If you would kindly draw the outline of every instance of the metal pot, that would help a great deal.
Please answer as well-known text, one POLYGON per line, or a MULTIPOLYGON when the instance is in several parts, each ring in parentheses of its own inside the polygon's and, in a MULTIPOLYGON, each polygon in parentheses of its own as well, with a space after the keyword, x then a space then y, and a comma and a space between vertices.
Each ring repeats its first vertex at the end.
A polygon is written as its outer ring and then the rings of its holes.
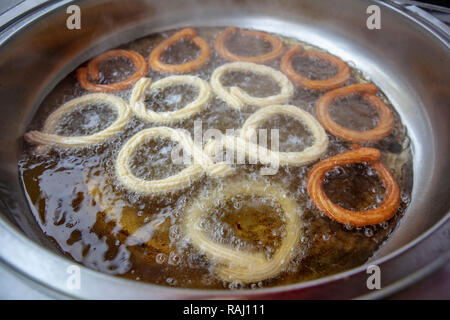
POLYGON ((420 18, 409 14, 396 5, 379 2, 344 0, 338 1, 291 0, 273 1, 227 0, 198 0, 182 5, 176 0, 155 1, 149 0, 114 1, 103 0, 88 0, 76 2, 81 8, 81 30, 66 29, 66 9, 72 1, 43 3, 24 13, 18 12, 0 23, 3 27, 0 33, 0 98, 3 114, 0 120, 0 253, 1 267, 25 284, 54 297, 99 298, 331 298, 380 297, 407 285, 443 264, 450 257, 450 175, 449 149, 450 143, 450 86, 450 54, 449 35, 420 18), (411 204, 394 234, 367 264, 349 271, 313 281, 279 287, 256 290, 220 291, 193 290, 169 288, 117 278, 81 267, 81 288, 72 290, 65 285, 68 277, 67 268, 74 263, 57 250, 42 233, 28 207, 26 198, 19 180, 17 163, 24 131, 45 95, 76 66, 101 52, 150 33, 186 26, 224 26, 235 25, 263 30, 297 38, 324 48, 346 60, 351 61, 384 91, 399 113, 409 132, 413 147, 414 181, 411 204), (370 291, 366 285, 367 275, 366 266, 374 263, 381 268, 382 290, 370 291), (377 4, 381 10, 381 29, 369 30, 366 26, 367 6, 377 4))

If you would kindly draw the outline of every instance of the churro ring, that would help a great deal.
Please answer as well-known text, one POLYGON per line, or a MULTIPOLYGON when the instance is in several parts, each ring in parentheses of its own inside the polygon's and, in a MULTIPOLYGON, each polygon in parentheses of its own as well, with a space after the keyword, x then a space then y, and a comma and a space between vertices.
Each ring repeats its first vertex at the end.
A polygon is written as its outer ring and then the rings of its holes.
POLYGON ((394 118, 391 111, 380 98, 375 95, 378 90, 376 86, 372 84, 367 83, 363 84, 357 84, 351 85, 330 91, 324 94, 318 101, 316 107, 316 112, 318 120, 319 120, 328 132, 342 139, 356 143, 377 141, 384 138, 391 133, 394 127, 394 118), (375 128, 365 131, 357 131, 348 129, 340 125, 333 120, 329 112, 330 105, 334 99, 344 96, 347 96, 355 93, 359 93, 375 107, 379 116, 378 124, 375 128))
POLYGON ((209 45, 204 39, 197 35, 196 29, 186 28, 176 33, 163 41, 153 49, 149 56, 149 63, 153 69, 160 72, 179 73, 191 72, 205 65, 209 61, 211 52, 209 45), (201 49, 200 55, 194 60, 181 64, 176 65, 163 63, 161 60, 161 56, 165 50, 176 42, 182 39, 189 39, 201 49))
POLYGON ((307 127, 314 139, 314 144, 299 152, 278 152, 279 161, 281 165, 287 165, 302 166, 317 160, 326 150, 328 146, 328 138, 326 132, 317 120, 309 113, 295 106, 289 105, 273 105, 259 110, 254 113, 247 119, 243 125, 241 133, 241 137, 246 140, 250 140, 251 136, 255 134, 258 127, 273 116, 280 114, 289 116, 299 120, 307 127))
POLYGON ((138 193, 147 194, 170 192, 187 187, 194 181, 198 179, 205 174, 214 177, 221 177, 232 173, 234 169, 222 162, 214 163, 210 156, 203 151, 202 148, 196 145, 188 134, 183 131, 167 127, 153 127, 155 128, 146 129, 139 132, 127 141, 121 149, 117 158, 115 166, 116 175, 120 183, 127 189, 138 193), (147 180, 136 177, 133 173, 129 165, 129 161, 138 147, 138 146, 153 138, 167 138, 175 142, 179 142, 185 151, 193 157, 193 163, 178 173, 164 179, 154 180, 147 180))
POLYGON ((43 145, 73 148, 100 143, 114 136, 125 127, 131 116, 131 112, 126 102, 116 96, 100 93, 95 93, 79 97, 71 100, 65 103, 51 114, 46 120, 43 127, 42 132, 34 130, 25 134, 25 139, 30 143, 38 145, 43 145), (116 120, 109 126, 105 129, 91 135, 81 136, 62 136, 53 134, 57 127, 58 123, 63 116, 75 109, 87 104, 98 102, 107 104, 115 109, 118 114, 116 120))
POLYGON ((372 148, 357 148, 323 160, 315 165, 310 171, 308 176, 307 187, 309 196, 318 209, 334 220, 340 223, 358 227, 377 224, 392 218, 400 205, 400 192, 396 181, 389 169, 380 162, 380 150, 372 148), (354 211, 346 209, 332 202, 327 196, 323 188, 323 181, 327 172, 335 168, 333 167, 362 162, 367 163, 378 172, 379 177, 385 187, 386 193, 384 201, 376 208, 363 211, 354 211))
POLYGON ((292 257, 293 249, 298 242, 301 231, 301 223, 299 217, 300 209, 294 199, 290 198, 280 186, 259 182, 242 183, 242 181, 228 183, 223 189, 209 190, 207 196, 203 195, 187 209, 184 219, 184 228, 187 236, 194 247, 216 262, 215 273, 225 281, 235 281, 245 283, 255 282, 275 277, 286 268, 292 257), (247 195, 251 196, 270 197, 277 201, 285 215, 286 232, 279 248, 269 261, 262 253, 234 249, 229 246, 212 241, 197 224, 207 215, 208 209, 212 209, 218 201, 226 200, 236 195, 247 195))
POLYGON ((130 101, 130 107, 138 117, 153 123, 168 123, 187 119, 201 111, 208 103, 212 95, 211 88, 207 82, 198 77, 189 75, 179 75, 164 78, 152 84, 151 79, 147 78, 140 79, 133 89, 130 101), (196 99, 188 104, 184 107, 178 110, 169 112, 155 112, 146 108, 144 101, 146 91, 155 89, 159 89, 178 84, 185 84, 196 87, 198 90, 198 95, 196 99))
POLYGON ((273 61, 279 57, 283 54, 284 48, 281 40, 276 37, 266 33, 259 31, 249 30, 245 30, 239 29, 235 27, 229 27, 218 35, 215 42, 215 48, 220 55, 224 58, 230 61, 239 61, 257 63, 262 64, 273 61), (237 32, 244 35, 253 37, 260 38, 268 42, 272 45, 272 51, 268 53, 262 55, 249 57, 237 55, 229 51, 225 44, 228 37, 232 34, 237 32))
POLYGON ((296 45, 289 49, 282 58, 281 63, 281 69, 291 80, 299 85, 310 89, 319 90, 330 90, 339 87, 345 83, 350 78, 350 68, 345 62, 337 57, 327 53, 315 50, 306 50, 300 45, 296 45), (297 55, 301 55, 312 56, 330 63, 337 67, 338 73, 334 76, 330 78, 322 80, 312 80, 302 76, 296 72, 292 65, 292 58, 297 55))
POLYGON ((89 61, 86 67, 79 68, 76 73, 78 81, 84 89, 93 92, 113 92, 127 89, 133 86, 140 78, 145 76, 148 70, 148 66, 143 56, 134 51, 130 50, 112 50, 101 54, 89 61), (99 80, 100 75, 99 66, 101 62, 117 57, 124 57, 130 60, 135 65, 135 73, 125 80, 110 84, 101 84, 93 83, 88 79, 90 78, 94 80, 99 80))
POLYGON ((267 66, 248 62, 231 62, 223 65, 215 69, 211 77, 210 83, 216 95, 226 102, 231 107, 235 109, 242 109, 245 104, 261 107, 277 104, 285 103, 291 98, 294 93, 294 87, 287 77, 281 72, 267 66), (255 97, 251 96, 239 87, 230 87, 228 92, 221 82, 222 75, 230 71, 246 71, 273 78, 277 82, 281 89, 279 94, 266 97, 255 97))
POLYGON ((251 115, 245 122, 240 132, 240 136, 223 135, 220 140, 210 140, 205 146, 205 151, 209 154, 213 154, 215 149, 220 146, 233 150, 233 154, 244 155, 254 163, 269 164, 272 166, 285 166, 289 165, 296 166, 302 166, 317 160, 326 150, 328 146, 328 137, 325 131, 320 124, 311 114, 292 105, 273 105, 261 109, 251 115), (275 151, 255 143, 257 130, 260 124, 277 114, 281 114, 289 116, 299 120, 308 128, 314 139, 314 144, 299 152, 281 152, 275 151))

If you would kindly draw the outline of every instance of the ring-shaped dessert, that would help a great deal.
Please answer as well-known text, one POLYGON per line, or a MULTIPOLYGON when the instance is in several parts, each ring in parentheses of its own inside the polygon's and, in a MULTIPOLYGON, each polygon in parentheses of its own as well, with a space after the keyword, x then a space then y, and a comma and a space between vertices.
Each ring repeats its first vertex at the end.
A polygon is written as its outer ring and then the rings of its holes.
POLYGON ((137 52, 130 50, 112 50, 101 54, 89 61, 86 67, 79 68, 76 73, 78 81, 84 89, 93 92, 113 92, 127 89, 133 86, 140 78, 145 76, 148 70, 147 64, 144 58, 137 52), (122 81, 110 84, 100 84, 92 82, 88 79, 99 80, 100 76, 99 65, 103 62, 110 59, 116 58, 118 57, 123 57, 128 59, 135 65, 135 72, 128 78, 122 81))
POLYGON ((215 43, 215 48, 220 55, 224 58, 230 61, 239 61, 257 63, 262 64, 273 61, 279 57, 283 54, 284 48, 281 40, 276 37, 266 33, 259 31, 249 30, 245 30, 239 29, 235 27, 229 27, 217 36, 215 43), (259 38, 264 40, 270 43, 273 49, 269 52, 258 56, 249 56, 251 57, 237 55, 229 51, 225 44, 225 43, 229 36, 235 33, 239 33, 243 35, 248 36, 259 38))
POLYGON ((220 177, 230 174, 234 172, 233 168, 222 162, 214 163, 210 156, 202 151, 201 146, 197 146, 188 134, 183 131, 167 127, 155 127, 140 131, 128 140, 121 148, 115 164, 115 171, 119 182, 127 189, 134 192, 144 194, 149 194, 171 192, 187 187, 193 182, 205 174, 214 177, 220 177), (152 139, 157 139, 165 138, 175 142, 179 143, 185 152, 192 156, 193 160, 191 164, 179 172, 164 179, 152 180, 148 180, 137 177, 132 171, 130 164, 130 160, 139 146, 147 142, 152 139))
POLYGON ((210 60, 211 50, 207 42, 197 34, 196 30, 191 28, 186 28, 176 33, 163 41, 153 49, 149 56, 149 63, 153 69, 160 72, 179 73, 191 72, 205 65, 210 60), (161 61, 161 55, 171 46, 178 41, 183 39, 189 39, 201 49, 200 55, 195 60, 180 64, 168 64, 161 61))
POLYGON ((140 79, 133 89, 130 100, 130 107, 138 117, 147 121, 154 123, 171 123, 189 118, 201 111, 208 103, 212 95, 212 91, 209 83, 196 76, 186 75, 177 75, 164 78, 152 84, 151 79, 147 78, 140 79), (178 110, 169 112, 157 112, 147 109, 145 105, 145 93, 151 90, 158 90, 175 85, 187 85, 192 86, 198 89, 198 94, 195 100, 191 102, 184 107, 178 110))
POLYGON ((351 150, 323 160, 315 165, 308 174, 307 187, 309 196, 319 210, 334 220, 340 223, 358 227, 377 224, 392 218, 396 212, 400 204, 400 193, 398 185, 395 179, 389 169, 380 162, 380 150, 372 148, 358 148, 351 150), (386 190, 384 201, 375 208, 363 211, 355 211, 346 209, 332 202, 325 193, 323 186, 323 182, 327 172, 338 166, 348 165, 355 163, 367 163, 371 168, 375 169, 386 190))
POLYGON ((215 69, 211 77, 210 83, 216 95, 226 102, 231 107, 235 109, 242 109, 245 104, 259 107, 263 107, 275 104, 281 104, 287 102, 294 94, 294 86, 284 74, 268 66, 247 62, 231 62, 223 65, 215 69), (276 95, 264 97, 257 97, 251 96, 246 92, 237 86, 230 87, 228 91, 221 83, 221 77, 226 73, 231 71, 238 71, 249 72, 264 76, 270 77, 276 81, 280 88, 280 92, 276 95))
POLYGON ((282 58, 281 63, 281 70, 295 83, 306 88, 316 90, 327 90, 334 89, 343 85, 350 77, 350 68, 345 62, 337 57, 327 53, 315 50, 306 50, 300 45, 296 45, 289 49, 282 58), (337 68, 337 73, 335 76, 321 80, 312 80, 297 73, 292 64, 292 60, 294 57, 300 55, 309 56, 329 62, 337 68))
POLYGON ((301 233, 301 223, 299 218, 300 210, 295 200, 290 197, 280 186, 263 182, 245 182, 239 181, 226 184, 223 188, 208 190, 206 194, 201 194, 186 211, 183 221, 185 232, 192 245, 198 250, 206 255, 215 264, 215 273, 225 281, 247 283, 256 282, 274 277, 284 270, 291 260, 294 248, 297 244, 301 233), (218 243, 212 240, 199 225, 209 212, 218 202, 227 200, 235 196, 255 196, 273 199, 280 206, 285 218, 285 234, 278 249, 269 260, 260 252, 253 252, 235 249, 230 246, 218 243))
POLYGON ((70 100, 54 111, 46 120, 43 127, 42 132, 34 130, 25 134, 25 139, 30 143, 38 145, 43 145, 73 148, 100 143, 114 136, 125 127, 131 116, 131 112, 126 102, 114 95, 99 93, 95 93, 86 95, 70 100), (89 104, 96 104, 98 103, 104 103, 114 108, 117 113, 117 118, 110 126, 98 132, 91 135, 81 136, 65 136, 57 135, 53 133, 56 129, 61 118, 68 113, 76 109, 89 104))
POLYGON ((394 117, 392 112, 385 104, 382 100, 375 95, 378 90, 376 86, 368 83, 362 84, 354 84, 330 91, 321 96, 316 105, 316 110, 317 118, 328 132, 342 139, 355 143, 379 141, 391 133, 394 127, 394 117), (352 94, 363 94, 363 97, 374 106, 379 116, 377 125, 372 129, 365 131, 350 130, 340 125, 333 120, 329 112, 331 103, 337 98, 351 95, 352 94))
POLYGON ((297 107, 290 105, 273 105, 261 109, 251 115, 245 122, 240 132, 240 136, 223 135, 220 140, 209 140, 205 146, 205 153, 212 154, 220 147, 233 150, 233 154, 240 155, 244 155, 254 163, 269 164, 273 167, 278 165, 285 166, 289 165, 294 166, 302 166, 310 163, 318 159, 327 150, 328 144, 328 137, 325 131, 318 121, 309 113, 297 107), (312 145, 299 152, 278 152, 256 143, 257 130, 260 125, 274 116, 279 114, 289 116, 299 120, 304 124, 315 140, 312 145))
MULTIPOLYGON (((293 105, 273 105, 261 109, 252 114, 245 122, 241 130, 241 138, 247 141, 250 141, 252 136, 256 134, 258 127, 263 123, 276 115, 286 115, 301 121, 306 127, 312 136, 314 140, 312 145, 299 152, 278 152, 277 156, 280 165, 284 165, 303 166, 316 160, 327 150, 328 144, 328 137, 324 129, 316 119, 309 113, 293 105)), ((252 152, 248 154, 251 156, 252 152)))

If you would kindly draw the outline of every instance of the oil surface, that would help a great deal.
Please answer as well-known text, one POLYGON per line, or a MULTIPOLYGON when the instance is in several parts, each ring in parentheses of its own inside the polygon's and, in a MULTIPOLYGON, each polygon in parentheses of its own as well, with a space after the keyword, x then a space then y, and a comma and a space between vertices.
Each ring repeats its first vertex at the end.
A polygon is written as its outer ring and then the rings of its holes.
MULTIPOLYGON (((412 162, 410 145, 406 130, 392 106, 380 91, 379 95, 394 112, 396 128, 389 136, 378 142, 365 145, 381 149, 383 163, 392 170, 402 192, 400 208, 392 219, 376 226, 354 228, 337 223, 320 213, 308 197, 306 187, 307 175, 313 164, 301 167, 281 167, 276 175, 260 177, 258 165, 236 165, 236 176, 244 183, 263 179, 267 182, 281 185, 296 201, 301 211, 301 239, 295 249, 294 257, 286 270, 274 278, 244 285, 224 282, 214 275, 214 263, 191 246, 182 228, 183 213, 200 193, 222 187, 227 184, 227 178, 218 180, 205 177, 187 188, 174 193, 147 197, 124 190, 114 177, 114 164, 119 150, 128 139, 142 129, 157 126, 134 117, 121 134, 100 145, 75 149, 54 149, 46 153, 37 153, 34 147, 25 143, 19 167, 25 190, 29 196, 31 208, 42 230, 66 254, 81 264, 100 271, 136 280, 176 287, 218 289, 256 288, 289 284, 323 277, 363 264, 388 237, 395 227, 409 203, 412 185, 412 162)), ((237 197, 216 205, 202 224, 204 231, 212 240, 245 250, 265 252, 269 258, 277 250, 285 229, 283 217, 277 204, 259 197, 237 197)), ((336 203, 348 209, 364 210, 376 207, 384 198, 384 188, 374 171, 363 163, 334 169, 327 174, 324 184, 327 195, 336 203)), ((161 139, 141 145, 130 162, 135 175, 147 179, 160 179, 180 171, 185 165, 171 162, 172 141, 161 139)), ((185 128, 193 135, 195 121, 201 120, 203 132, 210 128, 220 129, 224 134, 227 129, 239 129, 255 108, 249 107, 242 111, 233 110, 215 96, 204 111, 190 119, 170 125, 174 128, 185 128)), ((115 114, 105 105, 89 105, 67 115, 61 120, 56 133, 62 135, 87 135, 101 130, 114 121, 115 114)), ((351 129, 363 131, 375 127, 378 116, 371 106, 357 95, 334 101, 330 111, 335 121, 351 129)), ((275 116, 260 127, 280 130, 280 151, 299 151, 314 143, 308 130, 297 120, 284 116, 275 116)), ((40 129, 48 115, 66 101, 88 93, 81 88, 72 71, 45 99, 28 129, 40 129)), ((156 111, 175 110, 196 98, 196 89, 185 86, 175 86, 146 95, 146 106, 156 111)), ((280 89, 270 79, 233 71, 223 78, 224 85, 237 85, 253 96, 274 95, 280 89)), ((337 70, 331 65, 313 58, 297 58, 292 61, 296 71, 312 79, 323 79, 334 75, 337 70)), ((235 35, 228 39, 227 44, 231 51, 244 56, 259 55, 271 50, 270 44, 262 40, 235 35)), ((213 45, 216 35, 224 29, 199 27, 198 32, 212 47, 212 57, 208 64, 191 73, 208 81, 215 68, 227 62, 215 52, 213 45)), ((125 79, 134 71, 133 66, 125 60, 113 59, 101 65, 101 83, 111 83, 125 79)), ((198 49, 189 41, 181 41, 165 52, 161 59, 167 63, 183 63, 198 56, 198 49)), ((314 115, 315 102, 324 93, 295 86, 295 93, 289 103, 314 115)), ((120 48, 135 50, 147 58, 152 49, 175 31, 169 31, 134 41, 120 48)), ((321 159, 349 150, 350 144, 331 135, 328 149, 321 159)), ((348 84, 368 81, 359 71, 353 68, 348 84)), ((150 70, 147 76, 156 81, 169 75, 150 70)), ((114 94, 128 101, 131 89, 114 94)), ((287 47, 299 41, 280 37, 287 47)), ((280 58, 268 65, 280 71, 280 58)))

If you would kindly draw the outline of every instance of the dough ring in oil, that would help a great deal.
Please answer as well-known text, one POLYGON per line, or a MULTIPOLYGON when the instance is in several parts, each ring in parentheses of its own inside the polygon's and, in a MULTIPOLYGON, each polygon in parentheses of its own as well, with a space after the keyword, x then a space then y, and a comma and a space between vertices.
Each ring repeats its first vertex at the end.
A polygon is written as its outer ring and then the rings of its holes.
MULTIPOLYGON (((43 127, 42 132, 34 130, 25 134, 25 139, 30 143, 37 145, 44 145, 71 148, 81 147, 88 145, 100 143, 114 136, 124 128, 128 122, 131 116, 131 112, 126 102, 117 96, 101 93, 95 93, 82 96, 71 100, 65 103, 51 114, 46 120, 43 127), (64 136, 53 134, 57 127, 58 123, 64 115, 80 107, 92 103, 105 103, 114 108, 117 112, 117 118, 110 126, 98 132, 91 135, 81 136, 64 136)), ((43 147, 37 150, 43 151, 43 147)))
POLYGON ((297 244, 301 231, 301 223, 299 217, 300 210, 294 199, 290 198, 280 186, 268 184, 263 182, 245 182, 239 181, 226 184, 223 189, 208 190, 208 195, 201 194, 187 210, 183 221, 185 232, 192 245, 215 263, 215 272, 224 281, 248 283, 256 282, 274 277, 284 270, 291 260, 294 248, 297 244), (242 195, 266 197, 270 197, 277 201, 285 215, 286 232, 278 249, 270 259, 262 253, 234 249, 229 246, 212 241, 199 225, 200 221, 207 215, 208 210, 213 208, 218 201, 223 201, 231 198, 236 195, 242 195))
POLYGON ((267 63, 272 61, 276 59, 282 55, 284 50, 283 44, 281 40, 277 37, 264 32, 253 30, 247 30, 239 29, 235 27, 229 27, 217 36, 215 43, 215 48, 218 53, 224 58, 230 61, 241 61, 257 63, 267 63), (258 38, 266 41, 271 44, 272 50, 268 53, 257 56, 245 57, 247 56, 242 56, 232 53, 226 46, 226 41, 233 33, 238 33, 244 35, 258 38))
POLYGON ((201 147, 196 145, 188 134, 183 131, 167 127, 156 127, 140 131, 125 143, 119 153, 115 166, 116 175, 120 183, 126 188, 131 191, 144 194, 171 192, 188 186, 194 181, 198 179, 205 174, 214 177, 220 177, 230 174, 234 172, 233 168, 222 162, 214 163, 211 157, 203 151, 201 147), (148 180, 142 179, 134 175, 130 167, 129 161, 134 154, 139 145, 156 138, 166 138, 178 143, 183 147, 184 151, 191 155, 193 159, 192 163, 187 167, 178 173, 164 179, 154 180, 148 180))
POLYGON ((316 109, 317 118, 330 133, 344 140, 356 143, 370 142, 374 142, 382 139, 389 135, 394 129, 394 117, 392 112, 380 98, 376 96, 378 90, 375 85, 368 83, 361 84, 353 84, 330 91, 321 96, 317 102, 316 109), (330 106, 335 99, 348 96, 353 94, 362 94, 365 99, 376 109, 379 117, 377 125, 372 129, 365 131, 347 129, 334 121, 330 113, 330 106))
POLYGON ((231 62, 216 68, 212 74, 210 83, 216 95, 228 104, 231 108, 238 109, 242 109, 245 104, 259 107, 263 107, 275 104, 281 104, 286 102, 291 98, 294 93, 294 89, 293 85, 287 77, 281 72, 267 66, 248 62, 231 62), (273 78, 278 84, 281 90, 278 94, 266 97, 255 97, 250 95, 240 88, 235 86, 231 87, 227 90, 221 83, 221 78, 225 73, 230 71, 245 71, 273 78))
POLYGON ((191 72, 202 67, 209 62, 211 50, 207 42, 201 37, 197 35, 197 31, 192 28, 187 28, 177 32, 157 45, 152 51, 149 56, 149 62, 152 68, 157 71, 162 72, 178 73, 191 72), (167 64, 160 60, 162 55, 170 46, 183 39, 189 39, 201 49, 199 56, 193 60, 180 64, 167 64))
POLYGON ((273 105, 261 109, 251 115, 245 122, 242 128, 239 136, 228 136, 224 135, 220 141, 216 140, 209 141, 205 147, 207 153, 212 154, 215 149, 221 145, 226 149, 233 149, 235 154, 243 154, 254 162, 259 162, 263 164, 269 164, 272 166, 276 164, 283 166, 289 165, 296 166, 303 166, 316 160, 327 150, 328 144, 328 137, 324 129, 318 121, 309 113, 291 105, 273 105), (314 139, 314 144, 299 152, 278 152, 259 145, 253 142, 252 136, 256 137, 258 127, 265 121, 278 114, 283 114, 298 119, 308 128, 314 139))
POLYGON ((191 117, 201 111, 207 104, 212 96, 211 87, 207 82, 196 76, 184 75, 180 75, 176 76, 170 76, 153 83, 150 78, 141 78, 136 84, 133 89, 130 100, 130 106, 134 113, 140 118, 153 123, 169 123, 186 119, 191 117), (146 108, 144 100, 146 92, 151 90, 155 90, 182 84, 193 86, 198 89, 198 95, 196 99, 188 104, 184 107, 178 110, 169 112, 155 112, 146 108))
POLYGON ((380 150, 372 148, 363 148, 355 145, 353 150, 347 151, 323 160, 315 165, 309 173, 307 182, 308 194, 311 199, 318 209, 334 220, 340 223, 358 227, 369 225, 374 225, 388 220, 394 216, 398 209, 401 199, 400 191, 397 182, 390 171, 380 160, 380 150), (356 211, 346 209, 337 204, 333 203, 324 190, 323 183, 327 172, 334 169, 337 166, 343 166, 354 163, 366 163, 376 171, 386 190, 385 200, 375 208, 363 211, 356 211))

